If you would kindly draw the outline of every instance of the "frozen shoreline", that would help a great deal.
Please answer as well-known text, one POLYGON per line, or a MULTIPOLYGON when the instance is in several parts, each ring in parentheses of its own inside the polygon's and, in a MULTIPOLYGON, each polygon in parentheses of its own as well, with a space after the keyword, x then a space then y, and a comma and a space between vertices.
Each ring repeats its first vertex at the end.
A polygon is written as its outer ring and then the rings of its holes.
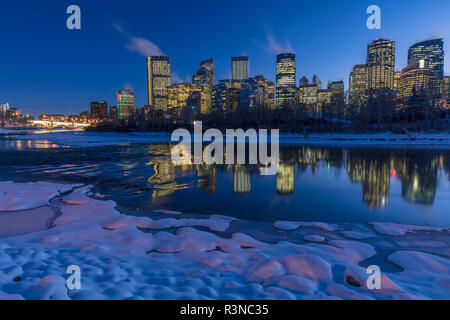
MULTIPOLYGON (((415 148, 450 149, 450 133, 426 133, 396 134, 388 132, 384 133, 362 134, 346 134, 342 133, 338 134, 329 133, 319 134, 309 134, 306 136, 302 134, 280 134, 280 144, 285 145, 323 145, 349 147, 378 147, 401 148, 415 148)), ((61 146, 80 147, 89 147, 115 145, 133 143, 164 143, 171 142, 171 135, 167 133, 136 132, 130 133, 100 132, 70 131, 41 132, 37 131, 30 134, 24 134, 28 131, 18 132, 17 139, 22 140, 47 140, 61 146)), ((7 134, 12 134, 11 130, 5 131, 0 129, 0 136, 7 134)))
MULTIPOLYGON (((16 214, 26 209, 49 207, 47 202, 57 196, 60 215, 56 215, 53 228, 0 239, 0 299, 245 299, 450 299, 450 258, 449 229, 381 223, 365 224, 330 224, 324 223, 276 222, 271 228, 286 240, 273 242, 256 239, 233 228, 239 221, 229 217, 213 216, 206 218, 186 218, 180 213, 158 211, 167 218, 132 217, 120 214, 114 202, 91 199, 88 186, 54 184, 50 183, 26 184, 0 182, 1 208, 0 216, 9 216, 12 222, 16 214), (399 272, 384 272, 382 267, 382 290, 370 290, 366 288, 367 272, 360 264, 366 260, 372 264, 383 259, 379 247, 390 252, 383 263, 395 265, 399 272), (70 265, 79 265, 82 272, 82 290, 68 291, 65 286, 66 268, 70 265), (13 192, 22 189, 21 202, 15 199, 13 192), (231 237, 223 237, 224 232, 232 230, 231 237)), ((21 219, 16 220, 15 225, 20 225, 21 219)))

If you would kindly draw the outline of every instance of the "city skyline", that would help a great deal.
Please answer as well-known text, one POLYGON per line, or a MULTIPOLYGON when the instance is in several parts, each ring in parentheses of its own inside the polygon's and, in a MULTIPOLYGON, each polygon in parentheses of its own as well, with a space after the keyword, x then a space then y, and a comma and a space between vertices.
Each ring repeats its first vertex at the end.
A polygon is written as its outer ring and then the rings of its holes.
MULTIPOLYGON (((191 79, 200 61, 210 58, 214 59, 216 84, 222 79, 231 78, 231 56, 248 55, 250 60, 249 73, 250 78, 260 73, 268 80, 275 81, 275 66, 276 54, 282 51, 296 51, 296 82, 305 75, 310 79, 316 73, 324 84, 333 81, 343 80, 348 91, 348 76, 354 65, 365 63, 367 44, 380 37, 396 42, 396 61, 395 70, 400 71, 407 66, 407 53, 410 46, 418 42, 444 36, 444 50, 448 50, 448 42, 445 36, 450 28, 447 21, 439 20, 439 12, 434 16, 428 15, 431 4, 421 11, 423 18, 410 27, 420 30, 408 36, 398 31, 404 29, 403 18, 393 24, 392 13, 405 8, 403 3, 392 9, 388 3, 381 2, 383 22, 381 31, 368 30, 365 26, 365 20, 369 17, 365 13, 366 4, 343 5, 337 8, 335 4, 329 3, 327 13, 337 21, 342 18, 337 15, 344 7, 353 13, 360 12, 353 21, 358 19, 358 28, 352 33, 347 34, 350 41, 345 41, 345 45, 333 46, 333 50, 328 49, 340 38, 332 35, 323 38, 322 26, 315 27, 311 24, 301 33, 283 32, 286 24, 277 25, 276 29, 259 22, 254 24, 259 36, 256 42, 249 40, 244 31, 242 35, 232 30, 228 33, 230 38, 237 37, 238 41, 231 49, 223 50, 217 55, 214 39, 208 39, 200 49, 193 47, 186 47, 177 39, 170 44, 171 49, 162 41, 148 37, 161 53, 170 56, 173 82, 183 82, 191 79), (316 50, 311 50, 317 42, 322 43, 316 50), (310 39, 308 33, 315 33, 314 39, 310 39), (442 29, 439 35, 433 29, 442 29), (180 52, 185 53, 185 57, 180 58, 180 52), (258 53, 249 50, 258 49, 258 53), (335 14, 329 13, 334 8, 335 14)), ((145 105, 147 100, 147 84, 145 72, 145 57, 130 49, 129 39, 145 39, 133 37, 146 33, 148 28, 136 31, 130 23, 117 23, 101 18, 102 32, 113 33, 116 49, 103 58, 109 62, 118 53, 128 58, 114 61, 118 72, 113 70, 103 73, 94 68, 80 75, 87 66, 82 66, 80 71, 70 68, 70 64, 77 65, 82 60, 90 67, 99 57, 100 53, 79 51, 79 55, 75 60, 72 53, 67 54, 67 66, 63 71, 67 74, 57 83, 53 77, 59 61, 47 61, 48 74, 42 74, 41 81, 36 81, 37 74, 31 70, 28 79, 19 79, 23 72, 22 67, 1 80, 0 101, 9 102, 10 106, 22 108, 24 112, 29 112, 32 107, 34 116, 42 112, 72 114, 87 110, 91 101, 107 101, 109 105, 115 105, 115 92, 120 89, 133 89, 136 95, 136 106, 141 107, 145 105), (129 67, 128 75, 122 71, 129 67)), ((91 7, 81 1, 80 6, 84 13, 84 28, 77 34, 67 34, 68 30, 58 30, 59 37, 63 34, 69 38, 77 38, 75 42, 82 41, 88 34, 90 27, 89 10, 98 11, 102 5, 91 7)), ((414 10, 405 11, 413 17, 419 9, 416 5, 414 10)), ((448 55, 445 64, 445 75, 449 73, 448 55)), ((7 70, 17 65, 13 60, 11 64, 2 68, 7 70)), ((324 13, 318 12, 319 20, 323 25, 324 13)), ((433 1, 437 5, 448 6, 445 2, 433 1)), ((270 15, 270 8, 266 8, 264 16, 270 15)), ((47 52, 50 57, 54 55, 49 47, 47 52)), ((6 36, 6 44, 14 42, 6 36)), ((43 52, 37 48, 38 56, 42 56, 43 52)), ((252 17, 254 13, 242 9, 252 17)), ((42 66, 34 65, 33 68, 39 70, 42 66)), ((26 64, 35 60, 33 55, 26 64)), ((409 6, 413 7, 414 1, 409 1, 409 6)), ((137 13, 132 10, 124 15, 137 13)), ((296 28, 297 24, 291 21, 291 25, 296 28)), ((69 49, 67 45, 63 45, 65 49, 69 49)), ((11 53, 4 54, 7 58, 11 53)), ((156 3, 157 8, 162 4, 156 3)), ((299 18, 303 14, 298 12, 299 18)), ((98 68, 104 68, 106 64, 98 68)))

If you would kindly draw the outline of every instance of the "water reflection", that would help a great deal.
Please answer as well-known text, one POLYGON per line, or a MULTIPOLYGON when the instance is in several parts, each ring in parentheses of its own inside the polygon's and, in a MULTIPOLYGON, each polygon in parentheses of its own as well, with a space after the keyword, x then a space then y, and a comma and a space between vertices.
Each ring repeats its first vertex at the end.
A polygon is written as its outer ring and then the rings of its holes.
MULTIPOLYGON (((280 151, 280 158, 276 178, 275 194, 283 196, 293 196, 295 192, 296 172, 300 175, 310 169, 313 175, 322 167, 335 169, 337 174, 346 167, 350 182, 361 184, 363 202, 371 207, 386 206, 389 202, 391 178, 399 178, 402 184, 402 197, 409 202, 429 205, 433 204, 438 183, 438 170, 442 169, 449 173, 449 158, 448 153, 395 150, 388 151, 381 149, 351 149, 304 146, 300 147, 282 147, 280 151)), ((153 167, 155 173, 147 180, 154 188, 153 197, 167 196, 184 186, 177 184, 176 179, 182 177, 196 175, 197 180, 196 187, 207 193, 214 194, 217 188, 217 177, 216 170, 227 172, 232 171, 232 186, 234 194, 249 194, 252 188, 251 176, 259 174, 258 165, 186 165, 173 167, 170 156, 173 145, 167 144, 151 145, 149 151, 152 155, 151 160, 146 164, 153 167)))
POLYGON ((174 145, 169 143, 124 145, 89 148, 22 148, 29 143, 25 140, 6 149, 0 149, 0 179, 21 181, 42 180, 93 184, 96 192, 104 194, 121 205, 139 209, 142 213, 158 208, 208 214, 226 214, 240 218, 327 221, 354 221, 378 219, 408 223, 431 223, 450 224, 450 218, 447 213, 450 206, 450 151, 370 148, 356 148, 297 146, 281 146, 277 173, 273 176, 262 176, 260 165, 198 165, 188 164, 173 166, 170 155, 174 145))

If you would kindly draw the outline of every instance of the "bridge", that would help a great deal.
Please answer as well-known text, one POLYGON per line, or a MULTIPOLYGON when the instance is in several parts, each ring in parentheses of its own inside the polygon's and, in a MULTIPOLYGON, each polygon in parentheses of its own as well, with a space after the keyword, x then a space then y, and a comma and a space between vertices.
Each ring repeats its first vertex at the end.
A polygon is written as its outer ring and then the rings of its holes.
POLYGON ((47 128, 51 128, 51 129, 60 127, 67 128, 74 128, 72 129, 79 128, 88 127, 91 125, 87 123, 68 122, 60 121, 40 120, 32 120, 28 122, 35 126, 43 127, 47 128))

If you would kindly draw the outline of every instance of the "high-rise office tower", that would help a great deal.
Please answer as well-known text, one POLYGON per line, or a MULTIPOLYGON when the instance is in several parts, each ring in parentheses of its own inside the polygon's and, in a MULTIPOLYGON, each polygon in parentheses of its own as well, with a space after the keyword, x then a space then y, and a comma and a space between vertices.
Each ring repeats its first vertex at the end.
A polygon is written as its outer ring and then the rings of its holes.
POLYGON ((350 73, 349 84, 349 99, 351 104, 360 105, 364 101, 366 86, 366 64, 359 64, 354 66, 352 72, 350 73))
POLYGON ((227 112, 229 109, 229 89, 231 85, 231 83, 229 79, 225 80, 220 80, 218 84, 214 86, 212 96, 212 105, 213 109, 222 111, 227 112))
POLYGON ((317 86, 317 88, 318 90, 322 89, 322 83, 318 76, 314 74, 312 78, 312 84, 318 85, 317 86))
POLYGON ((212 105, 212 92, 213 86, 211 85, 214 81, 214 65, 211 60, 206 60, 201 63, 197 71, 193 76, 193 84, 196 85, 201 86, 206 96, 206 103, 207 105, 206 110, 202 108, 202 113, 209 113, 212 105))
POLYGON ((344 91, 345 93, 344 82, 342 81, 329 81, 328 86, 328 90, 332 92, 334 97, 344 98, 344 91))
POLYGON ((147 58, 147 66, 148 88, 148 105, 152 106, 156 110, 161 110, 166 111, 168 107, 168 92, 167 88, 171 85, 171 81, 170 58, 166 56, 152 56, 147 58))
POLYGON ((416 63, 417 64, 412 64, 403 69, 401 78, 399 82, 398 97, 401 101, 406 102, 409 97, 413 95, 414 91, 417 93, 424 93, 422 92, 428 93, 429 88, 433 78, 433 73, 422 64, 416 63))
POLYGON ((401 79, 402 74, 401 71, 396 71, 394 74, 394 88, 393 88, 395 92, 398 92, 399 88, 399 83, 401 79))
POLYGON ((232 57, 232 78, 233 86, 238 87, 240 86, 233 85, 235 84, 233 83, 238 83, 242 81, 243 80, 248 79, 249 75, 249 57, 247 56, 243 56, 239 57, 232 57))
POLYGON ((92 119, 105 119, 108 112, 107 102, 106 101, 104 102, 91 102, 90 105, 90 115, 92 119))
POLYGON ((446 76, 445 78, 444 76, 443 83, 444 99, 446 99, 450 101, 450 76, 446 76))
POLYGON ((305 85, 308 85, 309 83, 309 81, 306 76, 303 76, 299 81, 299 87, 301 87, 305 85))
POLYGON ((268 83, 268 108, 273 110, 275 107, 275 86, 274 82, 270 81, 268 83))
POLYGON ((182 83, 174 84, 168 87, 168 106, 176 109, 178 116, 181 112, 183 107, 185 107, 189 97, 195 89, 194 85, 188 82, 186 83, 182 83))
POLYGON ((434 39, 421 42, 413 45, 409 48, 408 55, 408 65, 418 64, 422 67, 430 71, 431 75, 429 93, 435 100, 440 99, 443 89, 444 67, 444 56, 443 39, 434 39))
POLYGON ((210 81, 210 85, 212 89, 214 86, 215 81, 214 70, 214 63, 213 59, 208 59, 201 62, 199 69, 203 68, 208 70, 209 71, 210 81))
POLYGON ((118 90, 117 93, 117 108, 118 118, 125 118, 131 114, 134 110, 135 107, 134 102, 134 92, 131 90, 118 90))
POLYGON ((291 106, 295 104, 296 92, 295 80, 296 78, 296 72, 295 53, 283 53, 278 55, 277 54, 276 69, 276 104, 278 108, 285 106, 291 106))
POLYGON ((394 88, 395 51, 395 42, 383 39, 377 39, 368 45, 366 67, 366 89, 371 92, 382 90, 393 90, 394 88))

